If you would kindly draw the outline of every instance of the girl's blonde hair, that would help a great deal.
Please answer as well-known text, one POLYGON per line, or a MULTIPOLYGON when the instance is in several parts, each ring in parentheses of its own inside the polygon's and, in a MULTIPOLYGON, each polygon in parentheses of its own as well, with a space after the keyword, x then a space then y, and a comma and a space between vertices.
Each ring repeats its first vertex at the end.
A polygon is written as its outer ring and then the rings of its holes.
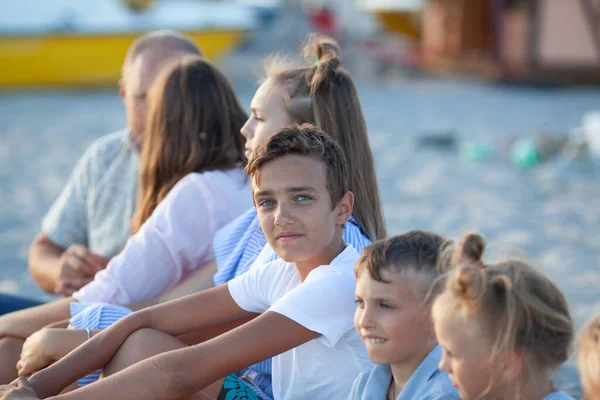
POLYGON ((574 331, 571 317, 565 297, 558 287, 540 272, 520 260, 509 260, 494 264, 484 264, 482 258, 486 245, 484 238, 478 233, 468 233, 463 235, 450 256, 451 262, 455 267, 448 278, 445 289, 436 302, 449 304, 453 304, 458 312, 469 317, 475 317, 484 334, 491 344, 490 361, 503 352, 513 352, 519 355, 530 371, 550 374, 569 358, 574 331))
POLYGON ((185 56, 164 70, 149 92, 149 110, 141 155, 140 178, 140 190, 137 207, 132 224, 132 234, 136 233, 153 211, 180 179, 192 172, 231 169, 245 161, 243 150, 244 141, 240 131, 247 118, 228 79, 213 64, 198 56, 185 56))
POLYGON ((310 35, 304 48, 303 55, 308 64, 300 67, 291 67, 283 60, 275 57, 268 60, 266 67, 267 77, 284 85, 286 109, 293 122, 298 124, 307 123, 316 125, 341 146, 348 160, 350 189, 354 194, 355 201, 353 215, 359 223, 365 234, 373 241, 386 238, 386 229, 375 172, 373 158, 369 143, 366 126, 356 89, 348 71, 341 66, 340 53, 337 43, 331 38, 318 35, 310 35))
POLYGON ((600 399, 600 315, 598 315, 586 323, 582 328, 579 334, 579 344, 577 362, 582 386, 584 394, 584 399, 588 400, 595 399, 600 399))

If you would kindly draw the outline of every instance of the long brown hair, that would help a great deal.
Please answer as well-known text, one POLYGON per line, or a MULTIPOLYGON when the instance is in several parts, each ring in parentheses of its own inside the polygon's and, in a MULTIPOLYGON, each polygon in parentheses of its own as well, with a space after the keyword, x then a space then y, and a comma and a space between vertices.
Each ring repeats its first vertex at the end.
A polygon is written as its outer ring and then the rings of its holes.
POLYGON ((148 97, 149 111, 141 156, 140 177, 140 190, 136 212, 133 218, 132 233, 136 233, 145 221, 178 181, 188 174, 194 172, 231 169, 245 161, 243 153, 243 138, 239 132, 247 117, 240 104, 228 79, 211 63, 197 56, 185 56, 163 71, 151 89, 148 97))
POLYGON ((366 125, 355 86, 349 72, 341 66, 338 45, 333 39, 318 35, 310 35, 303 51, 304 57, 309 64, 301 67, 289 67, 281 59, 271 58, 267 63, 267 77, 285 85, 286 93, 286 108, 293 122, 300 124, 305 123, 315 124, 340 145, 346 154, 348 165, 350 188, 354 194, 355 202, 353 214, 368 237, 373 241, 386 238, 386 229, 376 177, 373 158, 368 139, 366 125))

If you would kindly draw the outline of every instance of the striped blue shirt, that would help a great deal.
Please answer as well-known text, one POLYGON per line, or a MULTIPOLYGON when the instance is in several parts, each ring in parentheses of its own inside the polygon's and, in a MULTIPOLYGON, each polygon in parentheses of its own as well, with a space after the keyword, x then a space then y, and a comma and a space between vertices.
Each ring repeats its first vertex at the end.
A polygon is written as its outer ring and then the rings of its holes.
MULTIPOLYGON (((280 258, 268 244, 259 224, 256 209, 253 207, 216 233, 213 243, 214 253, 217 265, 217 271, 213 277, 215 286, 223 284, 249 270, 255 261, 264 264, 280 258)), ((362 230, 357 221, 353 217, 344 225, 343 236, 344 242, 350 244, 360 253, 363 248, 372 243, 362 230)), ((271 360, 266 360, 253 366, 249 369, 265 374, 271 374, 271 360)), ((268 388, 260 387, 264 390, 268 393, 268 388)))

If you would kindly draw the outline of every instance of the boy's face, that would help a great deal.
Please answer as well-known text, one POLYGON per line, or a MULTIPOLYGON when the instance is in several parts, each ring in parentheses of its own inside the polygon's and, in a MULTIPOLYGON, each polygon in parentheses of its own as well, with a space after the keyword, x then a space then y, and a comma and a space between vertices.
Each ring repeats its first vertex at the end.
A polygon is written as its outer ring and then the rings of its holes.
POLYGON ((282 259, 288 262, 322 265, 330 263, 330 252, 339 250, 341 241, 336 241, 336 233, 341 238, 341 228, 351 215, 352 209, 352 193, 347 193, 333 208, 327 184, 325 165, 316 158, 296 155, 288 155, 269 162, 260 169, 260 182, 253 179, 252 184, 254 201, 261 227, 269 243, 282 259))
POLYGON ((404 366, 412 366, 416 369, 422 360, 429 352, 435 343, 430 317, 429 307, 424 304, 424 296, 416 292, 415 288, 423 286, 422 277, 416 272, 409 269, 405 272, 398 272, 387 270, 381 270, 381 277, 391 283, 380 282, 373 279, 368 270, 361 268, 358 273, 356 291, 357 307, 354 320, 356 329, 360 334, 367 349, 371 361, 378 364, 400 364, 404 366))

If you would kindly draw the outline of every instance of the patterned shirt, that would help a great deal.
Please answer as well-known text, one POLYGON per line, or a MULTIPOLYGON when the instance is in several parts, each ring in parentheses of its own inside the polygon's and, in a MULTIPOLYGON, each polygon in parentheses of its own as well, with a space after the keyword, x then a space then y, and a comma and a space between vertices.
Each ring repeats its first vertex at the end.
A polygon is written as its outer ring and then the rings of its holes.
POLYGON ((42 224, 42 231, 60 247, 67 248, 72 244, 77 243, 85 245, 91 252, 110 259, 121 251, 130 235, 132 218, 135 211, 138 192, 138 175, 140 159, 139 151, 128 130, 128 129, 104 136, 93 142, 79 161, 72 173, 66 186, 45 217, 42 224))

